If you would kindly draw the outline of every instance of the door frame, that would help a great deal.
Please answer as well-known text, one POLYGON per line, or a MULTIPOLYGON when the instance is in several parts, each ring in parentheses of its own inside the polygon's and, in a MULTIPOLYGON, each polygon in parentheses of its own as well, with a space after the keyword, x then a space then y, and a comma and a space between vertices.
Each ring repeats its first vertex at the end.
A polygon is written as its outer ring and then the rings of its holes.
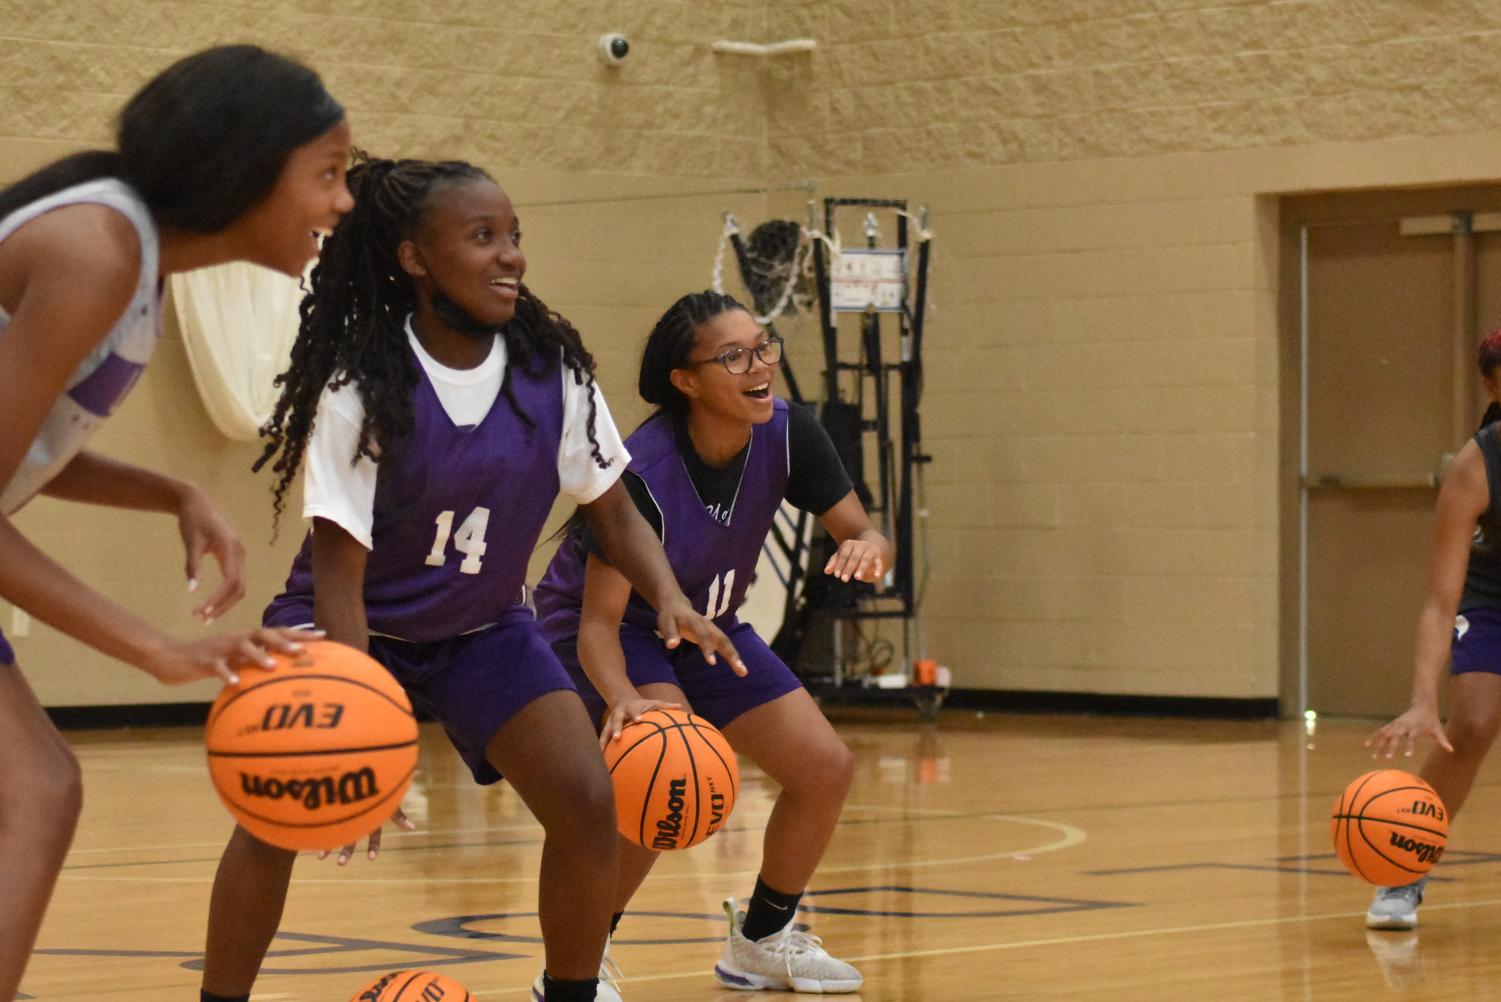
MULTIPOLYGON (((1280 396, 1279 475, 1279 564, 1296 570, 1296 588, 1279 588, 1279 713, 1284 717, 1302 717, 1309 708, 1308 619, 1308 501, 1310 470, 1308 466, 1308 234, 1311 227, 1388 221, 1403 224, 1403 232, 1416 238, 1449 234, 1455 242, 1456 373, 1472 374, 1475 338, 1475 251, 1473 235, 1479 229, 1501 229, 1501 184, 1415 189, 1393 189, 1281 196, 1277 204, 1279 239, 1278 287, 1280 396)), ((1458 428, 1464 394, 1474 394, 1455 377, 1457 443, 1470 428, 1458 428)))

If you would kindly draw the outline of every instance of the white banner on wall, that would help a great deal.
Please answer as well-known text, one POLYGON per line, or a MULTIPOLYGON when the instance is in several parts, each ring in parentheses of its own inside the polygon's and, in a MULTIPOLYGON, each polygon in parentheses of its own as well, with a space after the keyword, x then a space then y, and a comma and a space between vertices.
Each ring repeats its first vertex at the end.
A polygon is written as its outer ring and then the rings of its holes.
POLYGON ((189 362, 203 403, 214 425, 229 438, 242 441, 255 440, 274 407, 279 392, 272 381, 287 368, 299 325, 298 309, 304 294, 298 280, 242 261, 171 276, 171 292, 189 362))

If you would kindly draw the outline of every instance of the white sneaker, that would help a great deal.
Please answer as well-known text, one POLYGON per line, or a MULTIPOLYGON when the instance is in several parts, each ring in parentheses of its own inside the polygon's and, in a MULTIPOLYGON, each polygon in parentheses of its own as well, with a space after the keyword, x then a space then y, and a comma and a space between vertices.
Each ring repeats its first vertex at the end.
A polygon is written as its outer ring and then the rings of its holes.
POLYGON ((1366 917, 1366 928, 1389 930, 1411 930, 1417 926, 1417 910, 1422 901, 1426 877, 1407 885, 1378 888, 1366 917))
POLYGON ((623 979, 622 972, 610 956, 610 940, 607 940, 599 971, 599 985, 596 996, 596 1002, 620 1002, 621 998, 618 986, 618 982, 623 979))
POLYGON ((794 929, 791 922, 779 932, 756 941, 748 940, 741 932, 745 914, 737 910, 736 900, 732 896, 723 903, 729 919, 729 931, 721 958, 714 970, 714 976, 722 986, 740 990, 777 990, 819 994, 853 993, 861 987, 864 979, 854 967, 832 956, 822 948, 819 937, 794 929))
MULTIPOLYGON (((619 969, 609 955, 609 942, 607 941, 605 952, 601 962, 598 985, 596 989, 595 1002, 623 1002, 617 985, 622 975, 619 969)), ((533 983, 531 997, 533 1002, 545 1002, 545 991, 543 974, 539 974, 533 983)))

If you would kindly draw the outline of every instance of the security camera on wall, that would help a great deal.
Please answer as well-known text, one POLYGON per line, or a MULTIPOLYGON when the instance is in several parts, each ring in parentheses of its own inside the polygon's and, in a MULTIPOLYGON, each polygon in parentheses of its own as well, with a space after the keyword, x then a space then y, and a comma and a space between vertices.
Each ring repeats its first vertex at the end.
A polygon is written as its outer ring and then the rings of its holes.
POLYGON ((630 52, 630 44, 624 35, 613 31, 599 37, 598 46, 601 57, 606 64, 612 66, 617 66, 624 62, 630 52))

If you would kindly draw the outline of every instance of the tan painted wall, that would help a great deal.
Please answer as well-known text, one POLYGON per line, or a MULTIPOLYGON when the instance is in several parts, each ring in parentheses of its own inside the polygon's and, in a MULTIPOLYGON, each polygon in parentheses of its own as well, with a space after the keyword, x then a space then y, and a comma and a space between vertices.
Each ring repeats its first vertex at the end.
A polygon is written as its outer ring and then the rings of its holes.
MULTIPOLYGON (((526 215, 535 287, 583 327, 623 422, 630 424, 634 354, 650 320, 677 292, 704 284, 722 210, 803 218, 799 196, 718 196, 543 207, 552 201, 735 188, 817 177, 822 195, 884 195, 932 205, 937 237, 924 430, 936 459, 930 474, 934 558, 927 644, 964 686, 1224 696, 1275 696, 1279 623, 1277 193, 1494 180, 1501 170, 1495 51, 1501 9, 1482 0, 1231 3, 1224 0, 842 0, 505 4, 505 26, 493 28, 494 4, 373 1, 331 13, 141 0, 104 5, 0 0, 0 178, 101 136, 120 98, 171 55, 214 41, 246 37, 307 54, 351 109, 359 139, 380 152, 469 156, 498 171, 526 215), (725 34, 759 40, 815 36, 819 51, 765 62, 710 56, 706 43, 725 34), (638 51, 619 75, 598 65, 592 39, 615 27, 630 33, 638 51)), ((188 387, 180 347, 168 340, 160 361, 103 437, 104 446, 199 471, 254 543, 267 534, 263 488, 241 474, 253 452, 217 442, 188 387)), ((165 623, 184 625, 170 524, 139 534, 140 518, 36 508, 22 518, 45 546, 165 623)), ((45 630, 16 645, 44 699, 54 703, 141 702, 164 692, 45 630)), ((267 595, 283 571, 286 548, 257 550, 253 587, 267 595)))

